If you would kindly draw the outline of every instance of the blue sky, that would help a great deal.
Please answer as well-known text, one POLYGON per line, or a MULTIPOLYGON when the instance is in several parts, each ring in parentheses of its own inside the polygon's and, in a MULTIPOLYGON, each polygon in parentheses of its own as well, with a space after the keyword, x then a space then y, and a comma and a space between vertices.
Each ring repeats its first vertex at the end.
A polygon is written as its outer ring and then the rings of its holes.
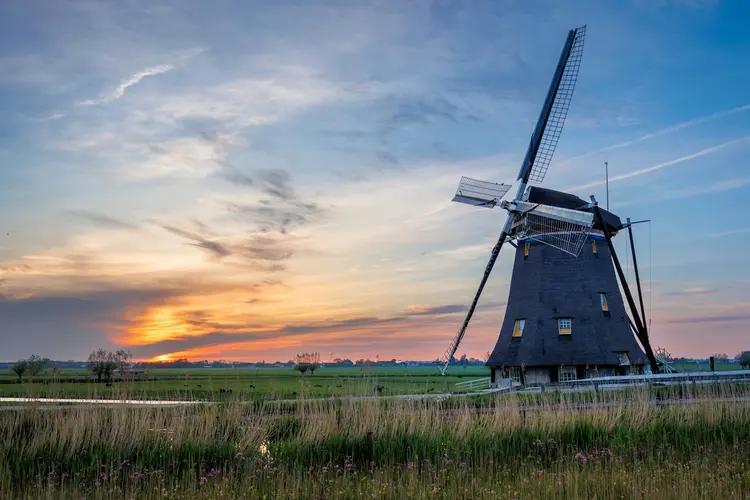
MULTIPOLYGON (((36 353, 57 358, 81 358, 97 347, 129 347, 138 357, 185 356, 201 358, 288 359, 301 350, 317 350, 331 356, 435 359, 459 326, 504 219, 503 211, 479 211, 449 202, 461 175, 513 183, 568 29, 588 25, 582 67, 568 120, 544 186, 604 198, 604 161, 609 161, 611 208, 622 217, 653 220, 635 231, 647 285, 653 343, 681 355, 702 356, 748 349, 746 325, 750 317, 749 224, 745 216, 750 186, 750 120, 748 4, 740 1, 682 0, 605 2, 507 1, 384 1, 356 2, 135 2, 42 1, 6 3, 0 9, 0 211, 0 334, 4 360, 36 353)), ((479 358, 494 345, 510 280, 510 251, 502 255, 461 350, 479 358)))

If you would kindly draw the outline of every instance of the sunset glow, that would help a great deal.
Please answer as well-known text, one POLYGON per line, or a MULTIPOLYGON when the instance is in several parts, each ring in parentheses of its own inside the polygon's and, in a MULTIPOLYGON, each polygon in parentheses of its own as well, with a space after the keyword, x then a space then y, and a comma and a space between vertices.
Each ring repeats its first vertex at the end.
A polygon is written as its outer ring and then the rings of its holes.
MULTIPOLYGON (((0 158, 0 331, 4 357, 11 361, 34 353, 61 359, 84 359, 95 348, 131 349, 136 359, 288 360, 304 350, 341 358, 434 359, 443 354, 462 321, 505 220, 503 209, 483 210, 451 202, 461 175, 514 184, 566 31, 588 19, 586 50, 570 114, 543 186, 605 200, 604 161, 609 163, 611 210, 622 217, 652 222, 633 226, 653 343, 677 355, 700 356, 750 349, 746 325, 750 317, 750 231, 746 217, 750 183, 746 159, 750 149, 750 104, 744 82, 750 70, 750 44, 739 26, 708 33, 705 19, 729 15, 720 2, 707 2, 702 11, 681 1, 616 8, 597 3, 539 6, 487 2, 473 9, 418 2, 342 3, 328 9, 315 2, 284 5, 231 2, 218 11, 206 2, 188 10, 169 0, 159 9, 128 3, 93 4, 64 1, 46 11, 19 2, 17 19, 46 34, 36 42, 19 29, 0 58, 3 119, 0 158), (716 57, 689 59, 685 53, 705 53, 707 42, 716 57), (208 18, 222 30, 203 30, 208 18)), ((503 249, 458 354, 481 358, 497 339, 510 283, 513 248, 503 249)), ((623 234, 614 239, 630 280, 635 276, 623 234)))

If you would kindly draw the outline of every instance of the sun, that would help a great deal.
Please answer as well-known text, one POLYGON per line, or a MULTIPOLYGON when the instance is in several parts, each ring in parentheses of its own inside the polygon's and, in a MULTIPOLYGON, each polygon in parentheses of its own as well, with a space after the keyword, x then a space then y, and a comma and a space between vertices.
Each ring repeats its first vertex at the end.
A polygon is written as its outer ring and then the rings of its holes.
POLYGON ((168 362, 172 360, 172 356, 169 354, 162 354, 164 355, 159 355, 154 357, 153 359, 154 361, 163 362, 168 362))

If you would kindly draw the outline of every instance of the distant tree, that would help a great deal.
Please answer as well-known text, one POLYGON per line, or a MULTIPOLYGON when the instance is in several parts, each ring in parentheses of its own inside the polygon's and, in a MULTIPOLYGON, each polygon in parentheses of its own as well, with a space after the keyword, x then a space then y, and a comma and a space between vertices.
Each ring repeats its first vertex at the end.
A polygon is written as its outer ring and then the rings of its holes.
POLYGON ((26 361, 27 365, 27 371, 31 379, 41 372, 44 366, 44 362, 42 358, 35 354, 29 357, 26 361))
POLYGON ((314 375, 314 371, 320 366, 320 354, 319 352, 315 352, 313 353, 309 353, 309 360, 308 358, 309 365, 309 369, 311 373, 311 375, 314 375))
POLYGON ((743 369, 750 369, 750 351, 743 351, 739 356, 739 360, 740 364, 743 369))
POLYGON ((460 357, 459 362, 464 368, 468 365, 468 359, 465 353, 460 357))
POLYGON ((19 379, 19 384, 22 380, 22 376, 27 372, 28 367, 27 360, 22 359, 14 363, 12 367, 12 371, 17 375, 19 379))
POLYGON ((317 352, 313 352, 309 353, 301 353, 296 355, 296 362, 293 368, 303 374, 309 370, 313 374, 316 369, 320 366, 320 354, 317 352))
POLYGON ((102 378, 111 379, 112 374, 119 364, 116 353, 103 349, 98 349, 90 354, 88 360, 88 369, 97 376, 97 382, 101 382, 102 378))
POLYGON ((724 353, 716 353, 712 356, 718 361, 726 362, 730 359, 729 358, 728 354, 724 353))

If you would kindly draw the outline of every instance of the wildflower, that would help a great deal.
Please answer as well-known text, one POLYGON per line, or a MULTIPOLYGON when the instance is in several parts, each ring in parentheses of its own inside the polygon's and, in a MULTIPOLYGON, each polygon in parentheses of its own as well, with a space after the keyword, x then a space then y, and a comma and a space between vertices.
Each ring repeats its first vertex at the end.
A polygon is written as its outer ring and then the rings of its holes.
POLYGON ((440 491, 440 488, 438 487, 434 487, 433 489, 433 493, 436 494, 440 491))
POLYGON ((323 467, 323 472, 326 473, 328 472, 329 468, 327 465, 323 467))
POLYGON ((412 462, 408 462, 407 467, 410 471, 411 470, 414 468, 414 463, 412 462))
POLYGON ((591 454, 595 457, 598 456, 598 451, 596 447, 595 446, 592 450, 591 454))
POLYGON ((587 458, 585 454, 581 452, 579 452, 575 455, 575 459, 582 465, 587 463, 587 458))
POLYGON ((544 473, 544 471, 542 470, 538 470, 537 473, 537 478, 540 479, 543 477, 544 473))
POLYGON ((535 443, 537 447, 537 448, 541 450, 544 446, 544 443, 539 439, 537 439, 535 443))
POLYGON ((205 484, 207 481, 208 480, 206 476, 201 476, 200 480, 200 484, 205 484))
POLYGON ((133 472, 130 476, 132 480, 137 480, 142 478, 146 476, 145 475, 141 473, 137 472, 133 472))
POLYGON ((446 465, 452 465, 453 463, 454 462, 450 459, 449 458, 446 462, 446 465))
POLYGON ((100 479, 102 482, 106 482, 108 478, 108 475, 106 473, 102 473, 100 477, 100 479))

